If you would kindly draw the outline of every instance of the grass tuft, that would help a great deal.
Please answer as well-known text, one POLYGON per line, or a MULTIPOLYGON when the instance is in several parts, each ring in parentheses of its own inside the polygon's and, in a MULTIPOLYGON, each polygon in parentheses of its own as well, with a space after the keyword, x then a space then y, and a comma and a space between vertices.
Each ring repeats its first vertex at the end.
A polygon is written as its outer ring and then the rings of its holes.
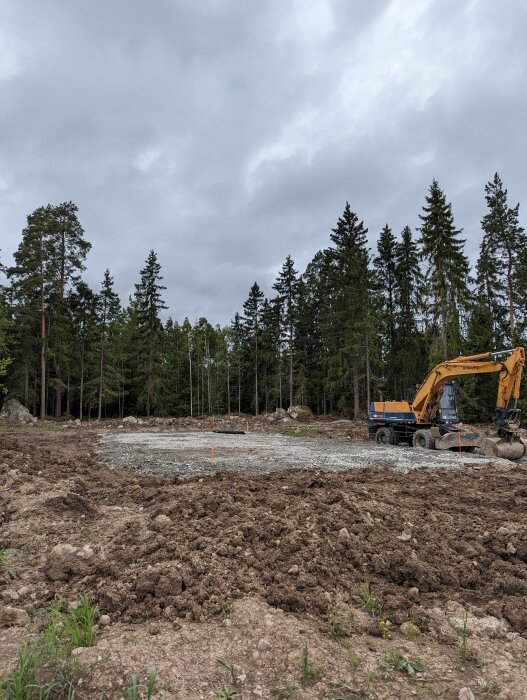
POLYGON ((402 650, 398 649, 396 650, 386 650, 383 659, 382 665, 389 671, 396 670, 407 674, 410 676, 414 676, 418 673, 423 673, 425 668, 422 659, 413 659, 406 654, 402 650))

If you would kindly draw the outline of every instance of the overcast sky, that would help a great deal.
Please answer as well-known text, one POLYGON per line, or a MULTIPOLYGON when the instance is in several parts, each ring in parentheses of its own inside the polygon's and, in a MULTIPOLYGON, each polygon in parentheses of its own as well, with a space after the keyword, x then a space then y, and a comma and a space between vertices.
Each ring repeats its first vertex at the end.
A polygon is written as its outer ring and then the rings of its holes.
POLYGON ((230 321, 256 279, 267 294, 287 253, 302 271, 316 251, 329 245, 329 234, 348 199, 368 228, 372 247, 386 221, 398 233, 406 223, 415 228, 427 188, 435 176, 452 203, 457 224, 463 228, 470 257, 477 255, 486 181, 498 170, 527 228, 527 2, 520 0, 107 0, 0 0, 0 221, 2 262, 7 263, 18 244, 27 214, 40 205, 70 200, 78 204, 80 220, 92 245, 85 279, 97 289, 108 266, 123 300, 128 299, 150 248, 155 250, 163 267, 166 300, 173 318, 206 316, 212 323, 230 321))

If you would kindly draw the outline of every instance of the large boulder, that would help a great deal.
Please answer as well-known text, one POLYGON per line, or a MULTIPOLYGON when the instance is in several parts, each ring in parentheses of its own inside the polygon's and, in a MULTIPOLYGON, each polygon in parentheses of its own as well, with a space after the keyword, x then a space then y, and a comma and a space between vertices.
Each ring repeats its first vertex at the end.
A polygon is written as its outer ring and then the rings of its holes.
POLYGON ((53 581, 65 581, 74 576, 84 576, 93 571, 97 564, 97 558, 95 553, 87 544, 80 548, 66 543, 61 543, 53 547, 46 560, 44 567, 44 572, 49 579, 53 581))
POLYGON ((17 399, 11 398, 4 401, 0 414, 0 419, 23 423, 34 423, 38 420, 36 417, 32 416, 28 409, 23 406, 17 399))
POLYGON ((290 406, 287 411, 287 414, 293 419, 299 422, 305 422, 313 420, 313 414, 311 410, 308 406, 297 405, 295 406, 290 406))
POLYGON ((121 421, 125 424, 132 424, 130 425, 138 424, 139 421, 138 420, 135 416, 127 416, 121 421))

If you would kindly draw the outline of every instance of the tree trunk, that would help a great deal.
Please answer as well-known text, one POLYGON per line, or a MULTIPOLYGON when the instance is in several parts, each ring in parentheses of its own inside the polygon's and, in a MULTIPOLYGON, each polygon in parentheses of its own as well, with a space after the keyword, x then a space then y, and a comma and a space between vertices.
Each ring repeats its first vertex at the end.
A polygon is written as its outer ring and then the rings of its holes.
POLYGON ((190 414, 193 418, 193 393, 192 370, 192 360, 191 351, 190 338, 189 340, 189 346, 188 344, 189 349, 188 353, 189 361, 189 375, 190 397, 190 414))
POLYGON ((293 387, 293 330, 291 325, 290 327, 290 335, 289 340, 290 344, 289 361, 289 382, 290 386, 289 399, 289 405, 292 406, 293 404, 293 398, 294 394, 293 387))
POLYGON ((40 394, 40 418, 43 419, 46 415, 46 398, 47 394, 46 389, 46 324, 44 302, 44 288, 42 282, 41 287, 41 337, 40 360, 41 379, 40 394))
POLYGON ((101 346, 100 370, 99 379, 99 385, 98 408, 98 419, 100 422, 102 415, 102 409, 103 387, 103 377, 104 355, 104 343, 101 346))
POLYGON ((84 357, 85 349, 83 343, 81 353, 80 381, 79 404, 79 418, 82 422, 83 416, 83 410, 84 388, 84 357))
POLYGON ((231 412, 231 405, 230 384, 230 368, 228 360, 227 361, 227 412, 230 418, 231 412))
POLYGON ((357 419, 360 417, 360 401, 359 382, 359 378, 357 370, 355 368, 353 376, 353 386, 354 408, 354 418, 357 419))

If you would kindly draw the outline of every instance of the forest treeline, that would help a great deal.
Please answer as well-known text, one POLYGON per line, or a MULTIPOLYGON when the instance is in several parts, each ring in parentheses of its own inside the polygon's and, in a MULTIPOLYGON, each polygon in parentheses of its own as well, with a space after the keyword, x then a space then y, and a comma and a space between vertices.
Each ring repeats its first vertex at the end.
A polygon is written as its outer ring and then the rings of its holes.
MULTIPOLYGON (((134 414, 181 416, 231 412, 266 412, 295 403, 310 405, 314 412, 361 416, 372 399, 404 398, 434 364, 445 358, 524 344, 527 327, 527 240, 519 221, 519 204, 511 205, 498 173, 485 187, 486 212, 482 221, 478 261, 472 270, 450 203, 435 179, 428 189, 417 226, 394 233, 388 224, 379 233, 375 250, 368 247, 367 228, 348 202, 329 235, 328 248, 317 252, 303 273, 297 270, 292 256, 287 257, 268 298, 255 281, 243 305, 228 327, 212 326, 206 318, 162 321, 165 309, 162 269, 155 252, 151 250, 139 274, 134 293, 124 305, 117 295, 110 270, 105 272, 100 289, 93 290, 81 279, 90 245, 79 220, 77 207, 71 202, 40 207, 29 215, 11 267, 3 268, 6 280, 0 294, 0 372, 10 396, 16 397, 37 416, 106 418, 134 414)), ((460 382, 460 398, 466 420, 488 420, 494 409, 495 384, 487 378, 470 377, 460 382)))

